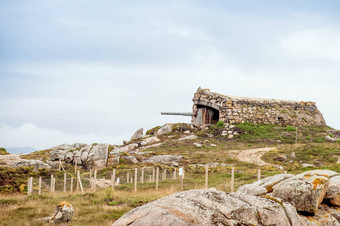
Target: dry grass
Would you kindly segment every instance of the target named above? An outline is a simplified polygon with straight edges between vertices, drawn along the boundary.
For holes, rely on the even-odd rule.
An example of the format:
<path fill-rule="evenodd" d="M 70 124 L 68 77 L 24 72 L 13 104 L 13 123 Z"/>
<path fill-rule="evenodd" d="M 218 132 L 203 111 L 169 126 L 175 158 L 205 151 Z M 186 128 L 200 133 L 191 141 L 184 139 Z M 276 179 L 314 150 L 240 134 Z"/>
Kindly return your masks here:
<path fill-rule="evenodd" d="M 83 194 L 79 193 L 58 193 L 38 196 L 38 195 L 29 196 L 17 194 L 0 195 L 0 204 L 1 208 L 0 215 L 0 219 L 1 225 L 48 225 L 47 223 L 38 219 L 52 215 L 57 204 L 61 201 L 65 200 L 69 202 L 74 206 L 75 211 L 70 225 L 110 225 L 123 214 L 131 209 L 162 197 L 176 192 L 175 188 L 172 187 L 168 188 L 163 188 L 157 191 L 153 189 L 144 190 L 136 192 L 130 191 L 113 191 L 110 189 L 101 190 L 95 193 L 87 193 Z"/>

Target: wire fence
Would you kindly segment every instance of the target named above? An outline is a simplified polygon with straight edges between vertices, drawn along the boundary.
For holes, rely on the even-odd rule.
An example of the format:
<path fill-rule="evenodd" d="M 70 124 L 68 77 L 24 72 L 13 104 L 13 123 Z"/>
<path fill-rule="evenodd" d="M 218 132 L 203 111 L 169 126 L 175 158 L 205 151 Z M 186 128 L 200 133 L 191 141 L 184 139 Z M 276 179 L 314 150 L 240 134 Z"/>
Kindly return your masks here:
<path fill-rule="evenodd" d="M 233 192 L 240 185 L 264 178 L 261 174 L 261 169 L 258 169 L 256 173 L 243 172 L 234 167 L 225 168 L 223 173 L 215 173 L 216 169 L 206 166 L 185 171 L 184 167 L 175 167 L 169 168 L 151 167 L 127 169 L 113 169 L 110 171 L 101 172 L 100 177 L 97 170 L 83 171 L 81 174 L 78 169 L 74 175 L 68 172 L 51 174 L 52 175 L 37 178 L 29 177 L 27 183 L 27 195 L 60 192 L 92 192 L 101 188 L 110 187 L 121 190 L 130 189 L 136 191 L 139 189 L 150 188 L 159 189 L 161 184 L 162 187 L 171 186 L 178 186 L 179 190 L 184 190 L 198 188 L 208 188 L 212 186 L 221 186 L 226 192 Z M 287 173 L 285 171 L 280 173 Z"/>

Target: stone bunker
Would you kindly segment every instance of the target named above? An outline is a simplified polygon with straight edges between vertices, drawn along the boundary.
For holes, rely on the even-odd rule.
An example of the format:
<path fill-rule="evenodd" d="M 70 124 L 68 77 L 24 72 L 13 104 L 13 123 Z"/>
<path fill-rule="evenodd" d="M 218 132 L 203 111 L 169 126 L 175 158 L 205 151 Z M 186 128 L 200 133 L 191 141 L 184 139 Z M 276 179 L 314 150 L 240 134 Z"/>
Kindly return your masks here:
<path fill-rule="evenodd" d="M 199 125 L 213 124 L 219 121 L 232 124 L 249 122 L 257 124 L 261 123 L 270 124 L 275 124 L 299 126 L 306 126 L 310 125 L 325 126 L 326 123 L 321 113 L 316 106 L 315 102 L 307 101 L 297 101 L 273 99 L 255 98 L 231 96 L 224 95 L 212 92 L 208 89 L 202 89 L 200 86 L 194 95 L 193 102 L 192 124 Z"/>

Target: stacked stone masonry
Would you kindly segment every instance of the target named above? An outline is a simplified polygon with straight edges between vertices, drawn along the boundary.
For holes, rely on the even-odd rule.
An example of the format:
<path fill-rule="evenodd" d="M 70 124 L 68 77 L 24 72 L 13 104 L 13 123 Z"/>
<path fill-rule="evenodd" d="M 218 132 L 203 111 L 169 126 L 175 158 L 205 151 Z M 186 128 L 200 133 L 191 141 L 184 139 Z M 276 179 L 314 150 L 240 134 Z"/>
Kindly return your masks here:
<path fill-rule="evenodd" d="M 192 122 L 197 125 L 216 123 L 218 121 L 223 121 L 231 124 L 248 122 L 257 124 L 261 123 L 268 124 L 275 124 L 301 126 L 315 125 L 322 126 L 327 125 L 321 113 L 316 106 L 314 102 L 309 101 L 305 102 L 301 101 L 301 102 L 285 100 L 254 98 L 227 96 L 212 92 L 210 90 L 198 88 L 198 89 L 194 95 L 193 102 L 194 102 L 193 111 Z"/>

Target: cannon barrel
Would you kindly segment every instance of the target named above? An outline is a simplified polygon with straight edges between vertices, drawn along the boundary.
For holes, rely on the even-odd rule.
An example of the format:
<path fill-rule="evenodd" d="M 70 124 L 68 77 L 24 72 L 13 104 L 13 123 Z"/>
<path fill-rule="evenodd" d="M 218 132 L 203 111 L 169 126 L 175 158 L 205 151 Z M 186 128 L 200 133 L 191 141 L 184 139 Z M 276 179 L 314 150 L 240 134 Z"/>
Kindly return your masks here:
<path fill-rule="evenodd" d="M 161 115 L 174 115 L 189 116 L 193 116 L 193 113 L 189 112 L 161 112 Z"/>

